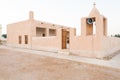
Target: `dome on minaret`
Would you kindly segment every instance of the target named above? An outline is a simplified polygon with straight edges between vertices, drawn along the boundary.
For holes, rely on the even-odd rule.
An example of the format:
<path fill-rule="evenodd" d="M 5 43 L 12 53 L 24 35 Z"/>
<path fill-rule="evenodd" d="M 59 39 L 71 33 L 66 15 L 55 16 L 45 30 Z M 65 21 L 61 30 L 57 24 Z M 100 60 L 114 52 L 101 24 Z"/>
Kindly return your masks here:
<path fill-rule="evenodd" d="M 100 15 L 100 13 L 98 9 L 97 9 L 95 5 L 96 5 L 94 2 L 93 7 L 89 15 L 89 17 L 95 17 L 96 15 Z"/>

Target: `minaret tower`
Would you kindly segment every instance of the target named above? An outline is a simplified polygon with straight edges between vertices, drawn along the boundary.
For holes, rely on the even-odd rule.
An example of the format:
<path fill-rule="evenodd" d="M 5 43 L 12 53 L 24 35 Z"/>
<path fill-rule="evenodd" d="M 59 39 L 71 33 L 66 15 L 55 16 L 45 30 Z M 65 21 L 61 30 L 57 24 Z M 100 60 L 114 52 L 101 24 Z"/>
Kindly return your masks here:
<path fill-rule="evenodd" d="M 93 33 L 93 28 L 95 22 L 95 28 L 96 26 L 95 31 L 96 34 L 93 35 L 100 37 L 101 36 L 107 36 L 107 18 L 100 14 L 99 10 L 96 8 L 96 4 L 94 1 L 93 7 L 91 11 L 88 16 L 89 17 L 86 17 L 82 18 L 81 23 L 82 21 L 81 28 L 81 35 L 84 36 L 90 36 L 91 35 L 92 37 Z"/>

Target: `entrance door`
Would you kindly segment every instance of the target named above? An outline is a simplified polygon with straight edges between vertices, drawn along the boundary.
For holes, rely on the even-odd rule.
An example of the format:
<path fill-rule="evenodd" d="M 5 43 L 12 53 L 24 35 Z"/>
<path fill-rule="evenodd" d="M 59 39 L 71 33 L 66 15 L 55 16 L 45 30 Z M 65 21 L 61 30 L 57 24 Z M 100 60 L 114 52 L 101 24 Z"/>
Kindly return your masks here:
<path fill-rule="evenodd" d="M 67 31 L 64 29 L 62 29 L 62 49 L 66 49 L 67 48 L 66 44 L 67 46 Z"/>

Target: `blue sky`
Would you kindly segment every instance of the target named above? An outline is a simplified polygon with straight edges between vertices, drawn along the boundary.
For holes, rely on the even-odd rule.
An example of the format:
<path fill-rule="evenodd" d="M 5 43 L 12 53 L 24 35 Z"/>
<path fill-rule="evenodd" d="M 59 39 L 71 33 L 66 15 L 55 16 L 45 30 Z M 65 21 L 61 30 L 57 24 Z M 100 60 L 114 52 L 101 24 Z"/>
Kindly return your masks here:
<path fill-rule="evenodd" d="M 16 22 L 28 19 L 28 15 L 29 11 L 34 11 L 35 17 L 35 19 L 39 20 L 53 23 L 58 24 L 59 24 L 71 27 L 75 27 L 77 30 L 77 34 L 79 34 L 81 29 L 80 28 L 81 25 L 80 20 L 83 17 L 89 16 L 88 15 L 93 6 L 93 2 L 95 1 L 96 2 L 96 6 L 100 12 L 102 14 L 108 18 L 108 33 L 109 35 L 114 34 L 120 33 L 120 8 L 120 0 L 1 0 L 0 3 L 0 24 L 2 24 L 3 29 L 3 33 L 6 33 L 6 26 L 7 24 Z"/>

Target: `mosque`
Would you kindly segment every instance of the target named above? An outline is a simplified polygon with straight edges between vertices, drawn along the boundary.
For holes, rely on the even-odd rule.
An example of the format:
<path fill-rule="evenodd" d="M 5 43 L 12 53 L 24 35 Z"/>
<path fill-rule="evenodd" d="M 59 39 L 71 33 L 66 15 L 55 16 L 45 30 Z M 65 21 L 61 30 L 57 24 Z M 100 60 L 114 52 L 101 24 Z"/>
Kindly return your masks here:
<path fill-rule="evenodd" d="M 81 36 L 76 36 L 76 29 L 61 25 L 40 21 L 34 19 L 34 14 L 31 10 L 29 13 L 29 19 L 27 20 L 14 23 L 10 24 L 7 25 L 7 45 L 9 46 L 21 48 L 26 48 L 36 50 L 42 50 L 47 51 L 58 52 L 64 50 L 66 50 L 70 53 L 68 54 L 73 54 L 79 56 L 89 57 L 94 58 L 103 58 L 112 55 L 117 51 L 120 50 L 120 39 L 118 38 L 112 37 L 108 37 L 107 34 L 107 28 L 108 30 L 107 23 L 107 19 L 105 16 L 101 15 L 99 11 L 94 4 L 92 9 L 88 16 L 86 17 L 81 18 Z"/>

